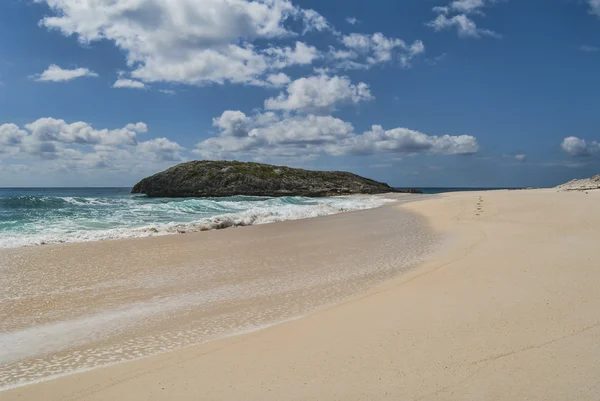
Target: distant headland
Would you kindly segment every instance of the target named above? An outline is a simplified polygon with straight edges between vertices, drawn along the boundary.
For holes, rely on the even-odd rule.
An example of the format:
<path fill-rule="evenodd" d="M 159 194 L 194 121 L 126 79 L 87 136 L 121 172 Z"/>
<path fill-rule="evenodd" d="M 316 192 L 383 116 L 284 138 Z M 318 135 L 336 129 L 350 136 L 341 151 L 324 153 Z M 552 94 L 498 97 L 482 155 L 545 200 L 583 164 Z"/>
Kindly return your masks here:
<path fill-rule="evenodd" d="M 566 183 L 560 185 L 555 188 L 565 191 L 580 191 L 593 190 L 600 189 L 600 173 L 590 178 L 582 179 L 575 179 Z"/>

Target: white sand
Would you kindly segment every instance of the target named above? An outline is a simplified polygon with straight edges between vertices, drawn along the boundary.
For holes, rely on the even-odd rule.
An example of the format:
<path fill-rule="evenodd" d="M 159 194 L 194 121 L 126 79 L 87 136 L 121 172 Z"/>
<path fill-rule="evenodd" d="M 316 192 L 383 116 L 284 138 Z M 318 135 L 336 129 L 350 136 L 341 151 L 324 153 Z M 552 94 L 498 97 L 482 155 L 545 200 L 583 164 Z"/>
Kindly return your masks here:
<path fill-rule="evenodd" d="M 600 194 L 538 190 L 455 194 L 402 206 L 426 216 L 434 229 L 453 234 L 456 242 L 437 258 L 358 297 L 294 321 L 259 331 L 134 361 L 0 393 L 0 400 L 367 400 L 600 400 L 600 230 Z M 294 225 L 280 225 L 281 235 Z M 349 231 L 353 227 L 341 224 L 338 228 Z"/>

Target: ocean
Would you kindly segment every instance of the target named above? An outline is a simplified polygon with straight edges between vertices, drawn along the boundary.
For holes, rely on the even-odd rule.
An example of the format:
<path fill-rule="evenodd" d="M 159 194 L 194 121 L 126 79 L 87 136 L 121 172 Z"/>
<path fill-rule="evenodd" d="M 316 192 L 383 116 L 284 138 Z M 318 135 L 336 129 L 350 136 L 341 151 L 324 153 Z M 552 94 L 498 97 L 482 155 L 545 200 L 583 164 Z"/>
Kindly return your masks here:
<path fill-rule="evenodd" d="M 149 198 L 143 195 L 131 195 L 128 188 L 0 188 L 0 249 L 36 245 L 69 242 L 77 242 L 174 234 L 306 218 L 334 214 L 339 212 L 374 208 L 387 202 L 381 198 L 365 196 L 356 196 L 324 198 L 289 197 L 277 198 L 240 196 L 223 198 L 188 198 L 182 199 L 160 198 Z"/>
<path fill-rule="evenodd" d="M 128 188 L 0 188 L 0 248 L 12 248 L 26 246 L 70 242 L 80 242 L 111 239 L 155 236 L 291 220 L 334 214 L 338 212 L 368 209 L 380 206 L 387 201 L 378 197 L 358 196 L 323 198 L 289 197 L 277 198 L 240 196 L 224 198 L 188 198 L 184 199 L 154 198 L 130 194 Z M 418 188 L 427 194 L 471 190 L 478 188 Z"/>
<path fill-rule="evenodd" d="M 0 202 L 1 244 L 14 248 L 0 250 L 0 391 L 88 370 L 163 353 L 181 348 L 257 330 L 304 316 L 315 310 L 361 293 L 409 269 L 434 253 L 445 239 L 444 235 L 430 230 L 425 219 L 408 211 L 377 207 L 386 201 L 378 196 L 360 196 L 314 199 L 300 198 L 153 199 L 130 195 L 127 189 L 53 189 L 3 190 Z M 159 235 L 222 226 L 256 224 L 329 214 L 366 208 L 370 210 L 274 227 L 267 224 L 253 230 L 229 229 L 214 235 L 163 237 L 135 243 L 120 241 L 95 241 L 82 246 L 22 246 L 45 242 L 76 241 L 137 236 Z M 395 197 L 398 204 L 420 198 L 416 194 Z"/>

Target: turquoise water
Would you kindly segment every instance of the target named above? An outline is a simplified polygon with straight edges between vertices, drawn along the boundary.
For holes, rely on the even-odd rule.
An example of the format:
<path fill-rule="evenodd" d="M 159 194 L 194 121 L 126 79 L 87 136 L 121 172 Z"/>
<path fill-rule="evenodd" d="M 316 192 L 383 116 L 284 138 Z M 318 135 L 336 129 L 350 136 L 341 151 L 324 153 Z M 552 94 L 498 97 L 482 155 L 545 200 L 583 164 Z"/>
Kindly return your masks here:
<path fill-rule="evenodd" d="M 386 201 L 380 198 L 363 196 L 324 198 L 286 197 L 280 198 L 255 197 L 199 198 L 172 199 L 168 198 L 148 198 L 144 196 L 130 194 L 128 188 L 43 188 L 11 189 L 0 189 L 0 248 L 5 248 L 54 243 L 91 241 L 109 239 L 163 235 L 298 219 L 332 214 L 344 211 L 366 209 L 379 206 Z"/>

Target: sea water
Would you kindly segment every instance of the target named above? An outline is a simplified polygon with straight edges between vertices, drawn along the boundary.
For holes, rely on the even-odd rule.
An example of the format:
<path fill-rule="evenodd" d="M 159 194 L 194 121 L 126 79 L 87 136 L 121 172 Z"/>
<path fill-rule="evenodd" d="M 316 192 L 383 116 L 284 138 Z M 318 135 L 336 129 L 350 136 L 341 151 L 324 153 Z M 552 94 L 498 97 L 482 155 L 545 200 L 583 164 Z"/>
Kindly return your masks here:
<path fill-rule="evenodd" d="M 53 190 L 18 190 L 4 195 L 4 241 L 11 249 L 0 249 L 0 391 L 114 364 L 138 359 L 255 330 L 298 318 L 326 305 L 331 305 L 358 294 L 415 266 L 438 248 L 441 236 L 428 229 L 425 218 L 398 207 L 372 208 L 383 201 L 377 197 L 359 197 L 312 199 L 301 198 L 153 199 L 131 196 L 124 190 Z M 181 238 L 177 241 L 157 238 L 144 241 L 109 241 L 61 246 L 17 246 L 49 241 L 71 241 L 172 233 L 171 227 L 213 227 L 221 222 L 247 224 L 321 215 L 333 215 L 292 225 L 265 225 L 248 229 L 234 229 Z M 417 195 L 397 195 L 395 205 L 425 198 Z M 360 213 L 335 214 L 340 211 L 370 208 Z"/>
<path fill-rule="evenodd" d="M 274 198 L 238 196 L 222 198 L 149 198 L 143 195 L 132 195 L 127 188 L 10 188 L 0 190 L 0 249 L 36 245 L 69 242 L 81 242 L 112 239 L 164 235 L 300 219 L 328 215 L 346 211 L 374 208 L 386 202 L 382 197 L 356 196 L 321 198 L 291 197 Z"/>
<path fill-rule="evenodd" d="M 163 353 L 260 329 L 304 316 L 324 306 L 338 303 L 402 273 L 434 254 L 446 240 L 445 236 L 431 230 L 423 217 L 400 207 L 378 207 L 390 201 L 383 196 L 355 196 L 324 198 L 285 197 L 281 198 L 249 197 L 167 199 L 133 195 L 125 188 L 32 188 L 28 189 L 0 189 L 0 391 Z M 170 239 L 158 238 L 141 241 L 109 241 L 61 246 L 40 246 L 36 245 L 156 236 L 299 219 L 326 215 L 330 216 L 294 224 L 265 226 Z M 396 205 L 436 195 L 391 195 Z M 431 194 L 475 188 L 422 188 L 423 192 Z M 343 214 L 339 212 L 370 209 L 360 213 Z"/>

